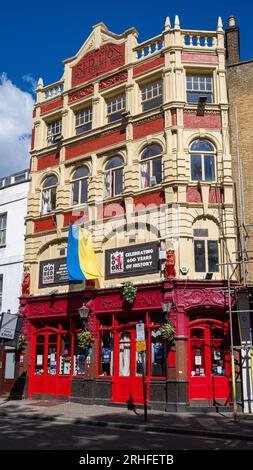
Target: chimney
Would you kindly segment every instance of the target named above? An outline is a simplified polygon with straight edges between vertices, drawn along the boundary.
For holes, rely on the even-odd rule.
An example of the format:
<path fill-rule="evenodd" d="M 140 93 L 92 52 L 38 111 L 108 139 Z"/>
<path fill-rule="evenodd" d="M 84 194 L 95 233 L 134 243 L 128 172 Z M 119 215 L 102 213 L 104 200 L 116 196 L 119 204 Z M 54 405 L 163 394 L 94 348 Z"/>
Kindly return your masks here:
<path fill-rule="evenodd" d="M 230 65 L 235 64 L 240 62 L 240 45 L 239 32 L 239 28 L 236 24 L 236 20 L 234 16 L 230 16 L 228 19 L 228 25 L 225 32 L 226 32 L 226 49 L 227 65 Z"/>

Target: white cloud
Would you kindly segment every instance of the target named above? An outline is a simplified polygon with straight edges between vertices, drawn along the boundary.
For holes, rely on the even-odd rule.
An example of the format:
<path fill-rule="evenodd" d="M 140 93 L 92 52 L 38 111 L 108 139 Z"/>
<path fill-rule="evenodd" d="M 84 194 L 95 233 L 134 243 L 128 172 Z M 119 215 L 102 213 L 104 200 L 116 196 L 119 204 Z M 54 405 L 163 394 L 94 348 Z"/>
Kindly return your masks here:
<path fill-rule="evenodd" d="M 23 91 L 14 85 L 4 72 L 0 77 L 0 177 L 8 175 L 15 172 L 29 167 L 29 157 L 32 123 L 32 119 L 33 99 L 31 94 Z"/>

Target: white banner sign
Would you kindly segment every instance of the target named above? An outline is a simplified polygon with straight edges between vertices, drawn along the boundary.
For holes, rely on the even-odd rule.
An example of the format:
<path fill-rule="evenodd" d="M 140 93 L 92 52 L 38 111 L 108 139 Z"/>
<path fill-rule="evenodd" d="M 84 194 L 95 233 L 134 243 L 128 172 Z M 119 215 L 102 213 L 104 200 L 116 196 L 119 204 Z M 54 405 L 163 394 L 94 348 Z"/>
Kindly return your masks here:
<path fill-rule="evenodd" d="M 0 338 L 10 339 L 14 339 L 15 332 L 16 328 L 17 320 L 17 316 L 13 314 L 6 313 L 2 313 L 2 317 L 0 333 Z"/>

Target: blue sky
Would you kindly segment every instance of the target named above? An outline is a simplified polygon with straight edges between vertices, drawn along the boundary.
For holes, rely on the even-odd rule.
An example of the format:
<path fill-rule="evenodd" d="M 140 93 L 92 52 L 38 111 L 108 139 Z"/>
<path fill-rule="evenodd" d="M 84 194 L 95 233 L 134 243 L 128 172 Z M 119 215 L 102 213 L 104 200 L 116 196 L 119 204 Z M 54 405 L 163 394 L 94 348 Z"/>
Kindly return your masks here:
<path fill-rule="evenodd" d="M 90 33 L 93 25 L 101 21 L 105 23 L 108 29 L 116 33 L 120 33 L 133 26 L 139 31 L 139 43 L 158 34 L 163 30 L 166 16 L 170 16 L 172 24 L 176 13 L 180 18 L 181 27 L 187 29 L 198 29 L 215 30 L 218 16 L 221 16 L 225 28 L 228 16 L 235 15 L 240 28 L 241 44 L 241 60 L 253 58 L 253 41 L 248 31 L 252 30 L 253 2 L 242 0 L 240 2 L 233 0 L 194 1 L 178 0 L 172 3 L 164 0 L 157 2 L 130 0 L 126 2 L 113 0 L 90 2 L 78 0 L 67 1 L 63 0 L 59 1 L 45 0 L 41 2 L 13 0 L 1 4 L 0 27 L 0 96 L 4 99 L 4 91 L 9 93 L 13 107 L 12 118 L 9 122 L 6 116 L 8 101 L 4 106 L 0 105 L 0 178 L 5 172 L 15 171 L 22 166 L 22 155 L 18 158 L 19 163 L 15 166 L 15 158 L 4 160 L 2 151 L 1 127 L 5 140 L 4 150 L 8 147 L 3 123 L 8 121 L 8 129 L 12 131 L 10 125 L 15 121 L 27 119 L 26 126 L 23 126 L 21 139 L 26 153 L 29 143 L 29 128 L 31 124 L 27 118 L 32 101 L 30 94 L 35 83 L 41 75 L 45 85 L 60 79 L 63 72 L 63 66 L 62 61 L 76 53 Z M 15 92 L 18 96 L 20 108 L 22 99 L 24 104 L 21 118 L 15 110 L 14 98 Z M 27 154 L 24 159 L 23 166 L 27 166 L 28 160 Z M 18 137 L 20 150 L 20 138 Z M 8 166 L 6 160 L 10 162 Z"/>

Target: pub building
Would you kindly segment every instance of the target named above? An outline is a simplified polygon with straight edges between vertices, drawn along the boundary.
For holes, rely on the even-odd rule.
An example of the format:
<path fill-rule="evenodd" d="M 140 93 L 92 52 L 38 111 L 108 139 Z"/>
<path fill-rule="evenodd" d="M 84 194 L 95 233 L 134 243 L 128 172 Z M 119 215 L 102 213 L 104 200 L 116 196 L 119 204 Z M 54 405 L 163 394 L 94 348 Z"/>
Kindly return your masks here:
<path fill-rule="evenodd" d="M 24 394 L 30 398 L 48 398 L 94 404 L 143 404 L 142 371 L 144 367 L 148 405 L 155 409 L 190 410 L 194 406 L 229 406 L 231 399 L 230 347 L 226 263 L 234 259 L 235 243 L 231 165 L 228 132 L 228 108 L 226 84 L 224 33 L 220 17 L 215 32 L 183 30 L 177 15 L 173 27 L 167 16 L 164 30 L 157 36 L 142 43 L 137 42 L 138 32 L 132 28 L 119 35 L 110 32 L 102 22 L 94 26 L 90 35 L 75 56 L 65 60 L 63 76 L 59 82 L 44 86 L 42 78 L 38 82 L 36 102 L 34 106 L 31 157 L 31 180 L 28 204 L 25 262 L 26 277 L 20 302 L 25 321 L 27 377 Z M 97 263 L 103 275 L 98 279 L 68 282 L 67 261 L 68 228 L 70 224 L 84 226 L 91 232 Z M 136 327 L 141 321 L 145 328 L 146 350 L 142 355 L 136 341 Z M 162 333 L 167 324 L 174 330 L 174 339 L 167 341 Z M 82 348 L 79 332 L 90 332 L 90 341 Z"/>

